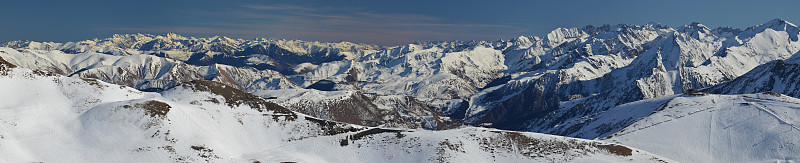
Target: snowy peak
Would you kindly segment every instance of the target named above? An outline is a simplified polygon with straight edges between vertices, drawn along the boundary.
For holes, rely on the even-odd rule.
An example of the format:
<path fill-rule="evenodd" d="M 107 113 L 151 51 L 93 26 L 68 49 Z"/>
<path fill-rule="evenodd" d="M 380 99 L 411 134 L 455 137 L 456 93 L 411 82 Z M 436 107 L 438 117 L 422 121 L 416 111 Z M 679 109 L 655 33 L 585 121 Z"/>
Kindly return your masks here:
<path fill-rule="evenodd" d="M 780 29 L 785 29 L 783 30 L 794 28 L 798 28 L 797 26 L 792 23 L 789 22 L 782 19 L 773 19 L 768 22 L 761 25 L 759 26 L 762 26 L 766 28 L 772 28 L 777 30 Z M 758 28 L 760 27 L 755 27 Z"/>
<path fill-rule="evenodd" d="M 678 32 L 690 34 L 693 38 L 699 39 L 706 36 L 707 35 L 713 35 L 713 34 L 712 30 L 705 26 L 705 25 L 695 22 L 692 23 L 684 26 L 677 30 L 680 31 Z"/>
<path fill-rule="evenodd" d="M 784 31 L 795 30 L 799 27 L 789 22 L 782 19 L 774 19 L 762 24 L 747 28 L 746 30 L 749 30 L 762 31 L 765 29 L 772 29 L 776 31 Z"/>
<path fill-rule="evenodd" d="M 555 47 L 563 43 L 571 41 L 579 38 L 587 34 L 583 31 L 576 28 L 558 28 L 547 34 L 544 41 L 551 47 Z"/>
<path fill-rule="evenodd" d="M 683 30 L 702 31 L 710 31 L 710 29 L 706 26 L 700 23 L 696 22 L 693 22 L 687 25 L 685 25 L 680 29 Z"/>
<path fill-rule="evenodd" d="M 787 21 L 780 19 L 774 19 L 770 21 L 763 24 L 747 28 L 739 38 L 749 38 L 758 33 L 763 32 L 768 29 L 774 31 L 779 31 L 786 32 L 791 40 L 791 41 L 798 42 L 798 35 L 800 35 L 800 28 L 793 24 Z"/>
<path fill-rule="evenodd" d="M 542 40 L 537 37 L 533 36 L 520 36 L 509 41 L 512 42 L 511 46 L 515 46 L 516 47 L 515 50 L 523 49 L 528 48 L 534 45 L 537 42 Z"/>

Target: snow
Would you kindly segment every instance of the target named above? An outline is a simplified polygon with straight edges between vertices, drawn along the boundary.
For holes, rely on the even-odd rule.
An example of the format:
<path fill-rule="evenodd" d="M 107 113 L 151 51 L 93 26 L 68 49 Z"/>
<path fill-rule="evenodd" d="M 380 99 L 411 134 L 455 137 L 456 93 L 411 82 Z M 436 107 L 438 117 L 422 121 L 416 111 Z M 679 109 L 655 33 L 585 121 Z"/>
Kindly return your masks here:
<path fill-rule="evenodd" d="M 572 161 L 577 162 L 615 162 L 626 161 L 643 162 L 672 161 L 641 150 L 620 146 L 631 150 L 631 156 L 615 154 L 602 147 L 611 145 L 604 142 L 532 133 L 523 133 L 472 127 L 441 131 L 368 128 L 344 124 L 332 124 L 341 127 L 350 128 L 357 131 L 328 135 L 322 124 L 309 120 L 314 118 L 297 113 L 297 119 L 275 118 L 268 112 L 260 112 L 245 105 L 232 108 L 224 104 L 227 99 L 220 95 L 179 86 L 159 93 L 141 92 L 131 88 L 88 79 L 42 75 L 26 68 L 13 68 L 0 78 L 0 90 L 13 91 L 0 94 L 0 162 L 204 162 L 282 162 L 286 161 L 317 162 L 428 162 L 436 161 L 457 162 L 532 162 Z M 523 143 L 528 139 L 541 141 L 544 145 L 540 147 Z M 561 145 L 547 146 L 548 143 L 577 145 L 573 148 L 560 149 Z M 157 102 L 170 108 L 158 115 Z M 383 133 L 365 134 L 371 130 L 387 130 Z M 541 148 L 553 149 L 531 153 L 525 151 L 536 151 Z M 343 140 L 349 144 L 342 145 Z"/>
<path fill-rule="evenodd" d="M 799 147 L 797 143 L 800 139 L 800 131 L 797 127 L 800 122 L 797 118 L 800 114 L 800 100 L 779 94 L 718 95 L 711 94 L 703 96 L 684 96 L 658 100 L 668 102 L 662 105 L 663 109 L 644 117 L 613 134 L 606 141 L 614 142 L 629 145 L 683 162 L 775 162 L 790 161 L 797 162 L 800 157 Z M 635 109 L 654 110 L 655 105 L 647 103 L 638 103 L 609 110 L 619 112 L 631 111 Z M 633 117 L 643 115 L 638 113 L 628 113 L 620 115 L 635 115 Z M 613 116 L 613 112 L 606 115 Z"/>
<path fill-rule="evenodd" d="M 587 31 L 586 36 L 562 43 L 554 48 L 538 44 L 542 49 L 529 48 L 523 55 L 509 49 L 503 51 L 511 57 L 506 58 L 506 63 L 514 63 L 504 72 L 511 77 L 510 81 L 495 87 L 481 90 L 470 96 L 466 122 L 475 125 L 488 114 L 502 113 L 520 110 L 549 110 L 535 115 L 515 114 L 504 114 L 505 117 L 488 119 L 514 119 L 520 116 L 539 117 L 532 119 L 526 119 L 523 125 L 502 126 L 501 128 L 581 137 L 585 133 L 574 130 L 581 127 L 590 118 L 618 105 L 645 99 L 669 96 L 691 90 L 698 90 L 721 84 L 735 79 L 760 65 L 777 60 L 787 59 L 800 52 L 800 42 L 792 39 L 795 35 L 800 35 L 800 31 L 794 32 L 797 27 L 783 21 L 778 20 L 741 31 L 734 29 L 722 28 L 711 30 L 701 24 L 696 23 L 677 29 L 655 25 L 635 26 L 620 25 L 596 27 L 590 26 L 578 30 Z M 747 91 L 755 81 L 759 91 L 777 91 L 795 96 L 794 91 L 785 91 L 780 88 L 790 88 L 794 75 L 779 75 L 781 80 L 776 80 L 773 90 L 772 78 L 766 77 L 755 80 L 742 80 L 732 89 L 745 88 L 741 91 L 729 93 L 757 93 L 758 91 Z M 508 101 L 508 99 L 532 99 L 526 107 L 508 108 L 521 101 Z M 560 101 L 558 106 L 540 107 L 542 103 L 548 104 L 555 100 Z M 537 94 L 529 92 L 543 92 L 543 98 Z M 514 61 L 510 59 L 527 58 L 526 60 Z M 758 70 L 763 72 L 772 70 L 763 68 Z M 557 29 L 554 33 L 565 32 Z"/>
<path fill-rule="evenodd" d="M 134 87 L 138 89 L 159 88 L 164 89 L 172 86 L 178 82 L 184 82 L 194 80 L 211 80 L 224 82 L 250 90 L 297 88 L 297 86 L 278 72 L 267 70 L 262 71 L 246 68 L 241 68 L 225 65 L 214 64 L 207 66 L 194 66 L 176 60 L 149 55 L 137 55 L 119 56 L 89 52 L 76 54 L 68 54 L 58 51 L 39 52 L 30 50 L 19 52 L 10 48 L 0 47 L 0 57 L 15 65 L 38 70 L 54 72 L 59 74 L 89 78 L 97 78 L 101 80 Z"/>
<path fill-rule="evenodd" d="M 300 73 L 306 71 L 310 71 L 316 69 L 318 66 L 311 63 L 309 63 L 305 62 L 307 63 L 302 63 L 295 66 L 292 69 L 294 72 L 299 74 Z"/>
<path fill-rule="evenodd" d="M 495 78 L 502 75 L 506 68 L 503 55 L 500 51 L 487 47 L 479 46 L 461 51 L 452 52 L 447 48 L 448 44 L 419 45 L 415 44 L 410 44 L 352 61 L 340 61 L 324 63 L 312 71 L 293 78 L 296 83 L 303 86 L 308 86 L 319 80 L 330 80 L 336 82 L 345 82 L 352 69 L 358 72 L 356 77 L 359 82 L 354 86 L 367 93 L 381 95 L 406 95 L 431 104 L 437 104 L 433 107 L 442 108 L 453 100 L 463 98 L 472 94 Z"/>
<path fill-rule="evenodd" d="M 605 155 L 593 152 L 589 152 L 590 157 L 581 157 L 580 150 L 570 151 L 561 155 L 532 158 L 521 156 L 507 155 L 506 150 L 526 150 L 524 149 L 515 149 L 493 148 L 494 153 L 484 152 L 478 152 L 487 147 L 487 143 L 473 140 L 479 140 L 492 142 L 496 139 L 502 140 L 501 136 L 505 135 L 504 131 L 478 128 L 463 128 L 432 133 L 429 131 L 401 132 L 403 138 L 398 140 L 398 133 L 379 134 L 358 140 L 351 140 L 349 145 L 341 148 L 345 150 L 330 150 L 319 147 L 330 146 L 339 146 L 338 141 L 344 137 L 319 137 L 277 148 L 244 155 L 240 158 L 249 160 L 263 159 L 271 162 L 285 160 L 300 162 L 370 162 L 374 161 L 385 162 L 434 162 L 438 161 L 455 162 L 560 162 L 566 161 L 571 162 L 589 162 L 624 161 L 619 156 Z M 559 141 L 576 139 L 529 133 L 523 133 L 524 136 L 542 141 L 553 140 Z M 631 160 L 650 162 L 655 162 L 659 159 L 646 152 L 635 152 L 633 156 L 628 156 Z M 585 140 L 577 140 L 581 142 Z"/>
<path fill-rule="evenodd" d="M 326 42 L 313 42 L 297 40 L 273 39 L 262 39 L 250 40 L 234 39 L 222 36 L 217 36 L 209 38 L 203 38 L 185 37 L 172 33 L 164 35 L 136 34 L 126 34 L 122 35 L 116 34 L 109 38 L 88 40 L 76 42 L 57 43 L 51 42 L 17 41 L 13 41 L 5 44 L 5 47 L 24 48 L 47 51 L 54 50 L 68 51 L 78 53 L 93 52 L 117 55 L 148 54 L 164 53 L 168 54 L 171 58 L 185 61 L 189 59 L 193 52 L 206 52 L 210 51 L 226 53 L 231 52 L 226 50 L 238 50 L 259 45 L 271 44 L 298 55 L 310 55 L 320 53 L 327 53 L 331 55 L 330 52 L 339 52 L 347 58 L 352 60 L 375 52 L 383 48 L 375 45 L 360 44 L 348 42 L 340 42 L 336 43 Z"/>
<path fill-rule="evenodd" d="M 464 123 L 475 125 L 487 114 L 537 109 L 546 110 L 539 115 L 515 114 L 502 115 L 499 120 L 526 117 L 509 129 L 540 132 L 586 138 L 602 138 L 632 123 L 646 123 L 648 119 L 659 119 L 649 114 L 665 114 L 660 106 L 677 101 L 726 100 L 743 106 L 713 105 L 714 109 L 702 111 L 688 115 L 681 111 L 667 116 L 682 116 L 694 123 L 728 124 L 717 120 L 703 120 L 703 116 L 726 116 L 735 118 L 759 110 L 774 119 L 753 119 L 752 128 L 729 127 L 731 134 L 754 130 L 764 131 L 768 137 L 754 137 L 768 143 L 760 147 L 774 155 L 740 154 L 742 161 L 780 161 L 780 157 L 797 153 L 773 150 L 766 147 L 793 148 L 782 141 L 796 138 L 777 134 L 777 126 L 792 127 L 795 122 L 793 112 L 775 108 L 785 108 L 784 104 L 773 98 L 762 100 L 744 95 L 720 96 L 716 99 L 708 97 L 689 97 L 678 95 L 689 90 L 706 89 L 723 93 L 736 94 L 772 91 L 798 97 L 796 68 L 800 51 L 800 28 L 783 20 L 775 20 L 743 30 L 728 28 L 710 29 L 699 22 L 676 28 L 657 25 L 609 25 L 578 28 L 559 28 L 542 37 L 521 36 L 508 41 L 435 41 L 388 47 L 344 42 L 332 43 L 271 39 L 243 40 L 224 37 L 196 38 L 170 34 L 159 36 L 145 34 L 115 35 L 111 38 L 62 43 L 23 41 L 5 43 L 0 50 L 0 56 L 14 65 L 76 77 L 93 78 L 142 90 L 153 88 L 165 89 L 191 80 L 214 80 L 253 93 L 285 106 L 308 106 L 309 114 L 329 119 L 328 112 L 352 109 L 352 107 L 321 107 L 349 100 L 365 103 L 364 116 L 379 111 L 387 114 L 375 116 L 379 126 L 432 128 L 435 121 L 452 120 L 440 114 L 461 113 L 466 106 Z M 146 126 L 144 118 L 133 116 L 117 116 L 113 108 L 156 100 L 175 106 L 175 115 L 218 118 L 230 116 L 243 126 L 242 115 L 259 114 L 235 108 L 236 113 L 216 113 L 228 108 L 213 103 L 213 94 L 195 93 L 177 88 L 164 94 L 145 93 L 126 88 L 135 93 L 104 93 L 90 84 L 47 85 L 48 80 L 30 82 L 8 81 L 9 92 L 30 91 L 34 94 L 6 95 L 3 105 L 9 108 L 70 106 L 66 109 L 52 112 L 87 118 L 115 117 L 132 123 L 119 125 Z M 629 139 L 634 144 L 673 156 L 688 155 L 689 162 L 720 162 L 736 160 L 708 160 L 719 157 L 728 158 L 734 151 L 704 152 L 718 147 L 693 148 L 689 153 L 658 148 L 644 139 L 659 134 L 654 132 Z M 253 153 L 253 147 L 233 152 L 217 149 L 229 147 L 215 144 L 216 151 L 240 154 L 248 150 L 248 155 L 239 158 L 283 159 L 340 160 L 303 153 Z M 76 120 L 53 120 L 59 122 L 36 122 L 29 125 L 71 125 L 64 128 L 81 128 L 86 123 L 101 124 Z M 337 83 L 334 91 L 301 89 L 321 80 L 329 80 Z M 233 57 L 225 63 L 237 66 L 189 61 L 195 53 L 204 62 L 224 62 L 210 59 L 217 57 Z M 714 126 L 686 128 L 687 132 L 699 132 L 704 129 L 723 132 Z M 531 104 L 505 110 L 493 110 L 525 101 Z M 661 143 L 703 144 L 689 140 L 667 140 Z M 501 78 L 509 78 L 507 82 L 488 88 L 489 82 Z M 408 119 L 413 125 L 405 126 L 387 122 Z M 40 96 L 56 99 L 52 101 L 25 101 Z M 271 70 L 255 70 L 256 65 L 279 67 Z M 659 125 L 667 131 L 678 130 L 680 126 Z M 308 140 L 321 139 L 337 145 L 334 138 L 318 138 L 314 136 Z M 187 155 L 183 153 L 153 157 L 169 158 Z M 28 158 L 41 157 L 18 151 L 13 151 Z M 15 78 L 34 79 L 42 78 L 17 74 Z M 21 90 L 34 85 L 42 85 L 41 89 Z M 100 127 L 124 128 L 112 123 Z M 68 130 L 66 135 L 87 134 Z M 737 148 L 744 146 L 734 144 L 720 147 Z M 15 116 L 17 111 L 9 111 L 4 116 Z M 122 111 L 144 116 L 144 112 Z M 291 147 L 297 150 L 313 150 L 303 147 Z M 217 130 L 200 127 L 198 131 Z M 190 134 L 191 139 L 205 137 Z M 691 125 L 690 121 L 675 124 Z M 527 99 L 514 102 L 508 99 Z M 86 94 L 82 90 L 96 90 Z M 63 147 L 76 150 L 81 147 Z"/>
<path fill-rule="evenodd" d="M 38 76 L 28 69 L 14 69 L 11 76 L 0 76 L 1 90 L 11 90 L 17 93 L 4 93 L 0 106 L 0 118 L 3 122 L 0 126 L 0 152 L 2 162 L 29 162 L 36 161 L 55 162 L 59 161 L 80 162 L 162 162 L 182 158 L 186 161 L 199 161 L 205 159 L 192 150 L 189 146 L 203 146 L 213 150 L 214 155 L 221 156 L 279 146 L 289 139 L 294 139 L 315 134 L 315 128 L 307 129 L 309 122 L 285 122 L 275 121 L 250 108 L 233 108 L 198 99 L 218 98 L 224 102 L 224 98 L 211 94 L 182 89 L 171 90 L 162 94 L 140 92 L 132 88 L 99 82 L 87 82 L 82 79 L 53 76 Z M 149 116 L 143 111 L 126 107 L 153 100 L 168 104 L 171 108 L 165 118 Z M 292 130 L 304 130 L 296 133 Z"/>

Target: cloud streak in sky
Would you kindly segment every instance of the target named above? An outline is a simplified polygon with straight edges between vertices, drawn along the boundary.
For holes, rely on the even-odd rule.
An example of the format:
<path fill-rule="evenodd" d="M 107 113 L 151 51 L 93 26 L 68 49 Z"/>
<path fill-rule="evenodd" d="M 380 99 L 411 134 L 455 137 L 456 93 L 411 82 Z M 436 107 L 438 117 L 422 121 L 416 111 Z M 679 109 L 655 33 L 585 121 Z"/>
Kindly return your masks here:
<path fill-rule="evenodd" d="M 193 25 L 173 26 L 153 26 L 119 27 L 109 28 L 109 30 L 131 32 L 162 33 L 171 32 L 193 34 L 208 34 L 234 36 L 250 38 L 261 37 L 300 39 L 314 41 L 347 41 L 369 43 L 384 45 L 398 45 L 418 41 L 441 40 L 446 37 L 450 40 L 501 39 L 503 32 L 525 30 L 511 25 L 464 23 L 455 23 L 436 17 L 420 14 L 401 14 L 379 13 L 363 9 L 353 8 L 312 7 L 282 4 L 278 5 L 258 5 L 244 4 L 228 10 L 217 12 L 196 13 L 197 15 L 221 17 L 226 19 L 213 19 L 207 22 L 197 22 Z"/>
<path fill-rule="evenodd" d="M 303 7 L 291 5 L 240 5 L 241 7 L 258 10 L 284 10 L 303 11 L 312 11 L 315 9 Z"/>

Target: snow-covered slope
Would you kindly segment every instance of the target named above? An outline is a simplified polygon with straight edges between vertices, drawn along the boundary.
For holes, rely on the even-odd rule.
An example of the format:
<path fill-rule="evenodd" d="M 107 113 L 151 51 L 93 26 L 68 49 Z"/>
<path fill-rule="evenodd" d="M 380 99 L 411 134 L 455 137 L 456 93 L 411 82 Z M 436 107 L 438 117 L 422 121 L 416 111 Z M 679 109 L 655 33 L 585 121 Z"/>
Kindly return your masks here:
<path fill-rule="evenodd" d="M 312 138 L 275 149 L 270 149 L 244 155 L 244 158 L 255 160 L 266 160 L 270 162 L 288 161 L 305 162 L 431 162 L 675 162 L 670 160 L 633 148 L 596 141 L 577 139 L 533 133 L 522 133 L 469 127 L 460 129 L 433 132 L 429 131 L 397 132 L 382 130 L 368 130 L 360 133 L 383 133 L 363 137 L 359 134 L 355 134 L 345 137 L 320 137 Z M 331 150 L 325 146 L 336 146 L 337 150 Z"/>
<path fill-rule="evenodd" d="M 721 95 L 711 94 L 696 96 L 684 96 L 652 99 L 645 101 L 632 103 L 608 110 L 591 121 L 593 127 L 587 127 L 587 133 L 601 133 L 605 131 L 601 127 L 618 127 L 622 125 L 627 126 L 607 136 L 606 141 L 624 144 L 632 146 L 683 162 L 782 162 L 786 161 L 795 162 L 800 161 L 800 118 L 800 100 L 773 92 L 739 95 Z"/>
<path fill-rule="evenodd" d="M 731 95 L 708 94 L 697 92 L 683 95 L 674 95 L 648 99 L 620 105 L 597 114 L 566 122 L 564 125 L 576 127 L 569 136 L 603 140 L 632 146 L 683 162 L 768 162 L 799 161 L 800 136 L 798 136 L 800 124 L 800 100 L 773 92 L 768 92 L 755 94 Z"/>
<path fill-rule="evenodd" d="M 489 162 L 493 161 L 506 162 L 586 162 L 609 161 L 657 162 L 671 160 L 636 149 L 610 143 L 541 134 L 513 132 L 471 127 L 445 131 L 405 130 L 370 128 L 321 120 L 292 112 L 278 105 L 225 84 L 212 81 L 195 81 L 181 84 L 159 93 L 142 92 L 129 87 L 111 84 L 91 79 L 67 77 L 51 73 L 15 67 L 0 57 L 0 117 L 0 162 L 254 162 L 280 162 L 289 161 L 312 162 L 464 162 Z"/>

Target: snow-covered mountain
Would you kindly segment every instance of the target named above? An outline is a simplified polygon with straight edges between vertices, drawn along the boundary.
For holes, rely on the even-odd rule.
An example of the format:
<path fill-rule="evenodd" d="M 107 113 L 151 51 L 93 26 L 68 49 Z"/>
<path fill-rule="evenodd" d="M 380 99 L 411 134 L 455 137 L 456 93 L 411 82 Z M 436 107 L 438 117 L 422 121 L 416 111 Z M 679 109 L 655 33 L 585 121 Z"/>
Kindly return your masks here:
<path fill-rule="evenodd" d="M 277 71 L 267 70 L 258 70 L 251 68 L 240 68 L 219 64 L 214 64 L 206 66 L 199 66 L 187 64 L 176 60 L 149 55 L 126 55 L 122 56 L 102 54 L 93 52 L 74 54 L 69 54 L 58 51 L 43 51 L 25 50 L 19 51 L 8 48 L 0 47 L 0 57 L 4 58 L 9 62 L 18 66 L 70 76 L 99 79 L 100 80 L 128 86 L 141 90 L 161 90 L 177 85 L 175 84 L 196 80 L 210 80 L 222 82 L 246 90 L 285 89 L 300 88 Z"/>
<path fill-rule="evenodd" d="M 133 88 L 86 78 L 69 77 L 47 72 L 17 67 L 0 57 L 0 120 L 0 162 L 240 162 L 466 162 L 595 162 L 599 161 L 618 162 L 628 161 L 641 162 L 662 162 L 671 160 L 622 145 L 593 140 L 588 140 L 533 133 L 516 132 L 472 127 L 441 131 L 371 128 L 328 121 L 293 112 L 281 106 L 223 83 L 212 81 L 193 81 L 179 84 L 161 92 L 142 92 Z"/>
<path fill-rule="evenodd" d="M 185 37 L 171 33 L 166 35 L 134 34 L 114 35 L 110 38 L 61 43 L 50 42 L 16 41 L 5 43 L 3 47 L 50 51 L 55 50 L 75 54 L 79 53 L 92 52 L 116 55 L 129 55 L 146 54 L 170 58 L 190 64 L 205 66 L 216 63 L 242 67 L 253 67 L 260 70 L 269 69 L 286 73 L 292 73 L 291 67 L 304 63 L 317 64 L 325 62 L 349 59 L 355 59 L 368 54 L 374 53 L 385 48 L 380 46 L 345 42 L 330 43 L 320 42 L 311 42 L 296 40 L 270 39 L 259 39 L 253 40 L 233 39 L 225 37 L 198 38 L 192 37 Z"/>
<path fill-rule="evenodd" d="M 658 32 L 651 32 L 651 41 L 640 43 L 641 50 L 629 53 L 578 55 L 591 49 L 577 50 L 571 56 L 577 59 L 567 66 L 557 69 L 541 69 L 534 71 L 511 74 L 505 83 L 479 92 L 472 96 L 469 101 L 469 108 L 464 111 L 467 123 L 478 124 L 490 124 L 494 127 L 517 130 L 535 131 L 560 135 L 572 135 L 580 126 L 569 122 L 600 113 L 617 105 L 640 100 L 677 94 L 688 90 L 705 88 L 729 81 L 744 74 L 757 66 L 771 61 L 790 58 L 800 50 L 800 43 L 795 39 L 800 33 L 797 26 L 785 21 L 776 19 L 762 25 L 754 26 L 743 31 L 727 28 L 709 29 L 697 22 L 677 29 L 667 27 L 653 28 L 630 26 L 618 26 L 584 38 L 574 40 L 572 44 L 581 44 L 587 47 L 595 40 L 602 37 L 623 40 L 630 40 L 622 31 L 641 30 L 654 30 Z M 613 62 L 598 60 L 599 56 L 624 58 Z M 585 70 L 602 73 L 587 78 Z M 587 28 L 579 31 L 589 31 L 596 28 Z"/>
<path fill-rule="evenodd" d="M 792 58 L 785 60 L 777 60 L 759 66 L 732 81 L 714 86 L 705 90 L 709 92 L 725 94 L 739 94 L 757 92 L 765 92 L 769 91 L 783 94 L 800 99 L 800 55 L 796 54 Z"/>
<path fill-rule="evenodd" d="M 506 68 L 503 55 L 501 51 L 485 46 L 486 42 L 472 42 L 470 47 L 463 49 L 453 49 L 470 44 L 462 44 L 458 46 L 452 47 L 447 43 L 424 45 L 411 44 L 363 57 L 359 60 L 324 63 L 315 69 L 305 74 L 293 76 L 292 80 L 299 85 L 309 86 L 321 80 L 334 81 L 341 90 L 361 90 L 367 93 L 379 95 L 403 95 L 413 97 L 438 110 L 443 110 L 447 108 L 458 106 L 461 100 L 473 94 L 486 85 L 492 80 L 501 76 Z"/>

